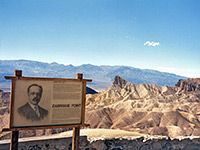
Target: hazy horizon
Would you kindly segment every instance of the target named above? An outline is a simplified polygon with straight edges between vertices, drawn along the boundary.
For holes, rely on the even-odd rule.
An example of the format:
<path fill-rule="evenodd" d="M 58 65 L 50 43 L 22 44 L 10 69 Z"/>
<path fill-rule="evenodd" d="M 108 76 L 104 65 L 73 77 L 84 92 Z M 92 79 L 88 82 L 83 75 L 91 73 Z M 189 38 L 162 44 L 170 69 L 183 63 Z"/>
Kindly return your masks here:
<path fill-rule="evenodd" d="M 126 67 L 130 67 L 138 69 L 147 70 L 152 70 L 161 72 L 166 73 L 174 74 L 178 76 L 182 76 L 172 72 L 160 71 L 155 69 L 143 68 L 136 67 L 132 66 L 125 65 L 97 65 L 89 63 L 85 64 L 76 65 L 70 64 L 64 64 L 56 62 L 49 62 L 41 61 L 31 60 L 23 59 L 9 60 L 3 60 L 1 59 L 0 61 L 29 61 L 38 62 L 52 64 L 53 63 L 57 63 L 58 65 L 62 65 L 66 66 L 71 65 L 75 67 L 78 67 L 83 65 L 87 65 L 100 66 L 110 66 L 110 67 L 114 66 L 118 67 L 119 66 L 119 67 L 123 66 Z M 184 77 L 189 78 L 193 78 L 188 76 L 183 76 Z"/>

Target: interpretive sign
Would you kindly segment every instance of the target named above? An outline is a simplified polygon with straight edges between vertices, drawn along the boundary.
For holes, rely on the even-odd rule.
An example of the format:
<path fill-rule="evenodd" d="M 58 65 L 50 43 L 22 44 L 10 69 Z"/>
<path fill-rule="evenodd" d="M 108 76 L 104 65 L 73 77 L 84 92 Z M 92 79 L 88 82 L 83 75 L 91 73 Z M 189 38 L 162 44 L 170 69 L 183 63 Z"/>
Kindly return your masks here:
<path fill-rule="evenodd" d="M 85 106 L 85 98 L 86 82 L 91 82 L 91 80 L 87 80 L 55 78 L 48 78 L 26 77 L 9 77 L 12 79 L 11 112 L 10 124 L 10 128 L 25 128 L 32 127 L 37 128 L 37 127 L 60 126 L 62 127 L 67 126 L 71 126 L 75 125 L 80 126 L 84 124 Z"/>
<path fill-rule="evenodd" d="M 25 77 L 22 77 L 22 70 L 15 70 L 15 76 L 5 76 L 6 79 L 12 79 L 11 95 L 10 116 L 10 127 L 2 130 L 3 132 L 7 131 L 11 131 L 11 135 L 10 150 L 17 150 L 18 146 L 19 130 L 34 129 L 54 128 L 59 127 L 73 127 L 72 150 L 79 150 L 79 145 L 80 127 L 85 125 L 85 108 L 86 82 L 91 82 L 92 80 L 83 79 L 83 74 L 76 73 L 76 79 L 54 78 Z"/>

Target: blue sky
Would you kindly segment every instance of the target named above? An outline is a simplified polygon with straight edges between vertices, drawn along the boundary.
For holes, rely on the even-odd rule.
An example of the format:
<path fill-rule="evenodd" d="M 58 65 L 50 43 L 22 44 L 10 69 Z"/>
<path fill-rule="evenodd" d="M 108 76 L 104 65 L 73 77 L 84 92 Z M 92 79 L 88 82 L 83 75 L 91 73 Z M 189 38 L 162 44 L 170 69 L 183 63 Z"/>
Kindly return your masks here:
<path fill-rule="evenodd" d="M 16 0 L 0 0 L 0 60 L 26 59 L 47 62 L 55 62 L 67 65 L 70 64 L 77 66 L 83 64 L 106 65 L 126 65 L 144 69 L 155 69 L 161 71 L 174 73 L 190 77 L 200 77 L 200 1 L 198 0 Z"/>

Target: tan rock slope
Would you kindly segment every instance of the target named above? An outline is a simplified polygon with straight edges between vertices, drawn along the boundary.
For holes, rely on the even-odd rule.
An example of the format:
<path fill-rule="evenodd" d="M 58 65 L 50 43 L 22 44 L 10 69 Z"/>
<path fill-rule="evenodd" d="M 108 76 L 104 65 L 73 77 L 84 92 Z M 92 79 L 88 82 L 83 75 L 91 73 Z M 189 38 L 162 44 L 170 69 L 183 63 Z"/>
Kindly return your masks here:
<path fill-rule="evenodd" d="M 87 95 L 87 102 L 86 120 L 91 126 L 91 128 L 105 128 L 126 130 L 131 131 L 135 131 L 146 134 L 155 135 L 178 136 L 182 136 L 200 135 L 200 78 L 195 79 L 179 80 L 174 87 L 165 86 L 161 87 L 156 85 L 148 84 L 141 84 L 137 85 L 126 81 L 119 76 L 116 76 L 111 87 L 97 94 L 92 95 L 90 94 Z"/>
<path fill-rule="evenodd" d="M 97 94 L 87 94 L 86 120 L 91 126 L 91 128 L 118 129 L 129 131 L 131 131 L 135 134 L 144 135 L 144 134 L 155 135 L 178 136 L 199 136 L 200 134 L 200 79 L 195 79 L 179 80 L 174 87 L 165 86 L 161 87 L 156 85 L 148 84 L 139 84 L 139 85 L 127 82 L 119 76 L 116 76 L 111 87 Z M 9 109 L 8 109 L 10 93 L 8 92 L 0 92 L 0 129 L 3 127 L 7 127 L 9 122 Z M 47 135 L 58 133 L 69 129 L 59 129 L 37 130 L 33 130 L 20 132 L 20 137 Z M 0 133 L 0 139 L 9 138 L 9 133 Z"/>

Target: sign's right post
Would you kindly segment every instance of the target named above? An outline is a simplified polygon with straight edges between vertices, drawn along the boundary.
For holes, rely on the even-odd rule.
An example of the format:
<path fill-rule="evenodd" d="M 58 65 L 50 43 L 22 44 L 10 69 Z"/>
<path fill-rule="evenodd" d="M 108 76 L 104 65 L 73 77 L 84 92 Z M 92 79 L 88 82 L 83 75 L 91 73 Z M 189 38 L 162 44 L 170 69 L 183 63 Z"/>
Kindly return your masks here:
<path fill-rule="evenodd" d="M 73 130 L 72 145 L 72 150 L 79 150 L 79 141 L 80 131 L 80 127 L 74 127 Z M 77 73 L 76 75 L 76 79 L 83 79 L 83 74 Z M 82 105 L 86 105 L 84 103 L 86 102 L 84 101 Z M 85 99 L 85 97 L 82 98 Z M 85 87 L 83 88 L 85 89 Z M 85 92 L 85 90 L 83 91 Z M 84 117 L 84 114 L 83 115 Z"/>

